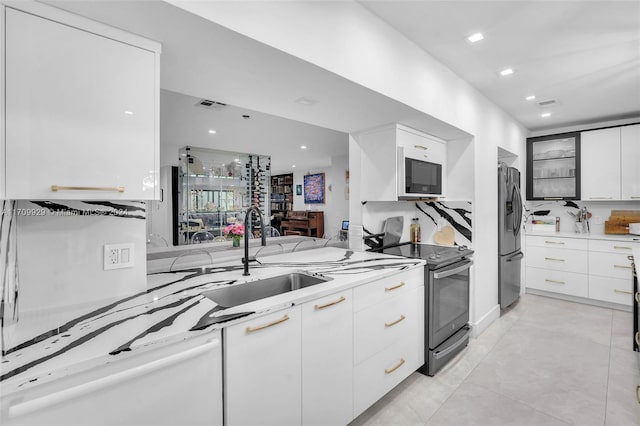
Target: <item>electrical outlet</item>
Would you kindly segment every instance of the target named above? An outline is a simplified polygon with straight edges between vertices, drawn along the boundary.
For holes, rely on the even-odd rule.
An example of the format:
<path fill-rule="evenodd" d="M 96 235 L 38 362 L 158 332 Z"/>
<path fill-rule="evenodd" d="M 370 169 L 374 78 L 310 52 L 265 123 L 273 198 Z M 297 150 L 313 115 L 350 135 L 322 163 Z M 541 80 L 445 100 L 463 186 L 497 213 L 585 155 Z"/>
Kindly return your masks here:
<path fill-rule="evenodd" d="M 593 216 L 593 224 L 596 225 L 601 225 L 605 222 L 603 222 L 603 217 L 601 216 Z"/>
<path fill-rule="evenodd" d="M 104 245 L 104 250 L 103 269 L 108 270 L 132 267 L 134 264 L 134 243 L 124 243 L 122 244 L 114 244 Z"/>

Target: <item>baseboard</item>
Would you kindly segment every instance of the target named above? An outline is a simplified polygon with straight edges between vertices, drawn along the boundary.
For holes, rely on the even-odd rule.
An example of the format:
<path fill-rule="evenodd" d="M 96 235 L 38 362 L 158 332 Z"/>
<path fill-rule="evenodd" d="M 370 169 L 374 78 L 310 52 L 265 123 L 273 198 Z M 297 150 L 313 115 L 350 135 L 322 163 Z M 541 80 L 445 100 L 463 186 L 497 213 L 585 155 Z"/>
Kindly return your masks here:
<path fill-rule="evenodd" d="M 500 306 L 498 303 L 476 322 L 471 322 L 472 327 L 471 332 L 471 337 L 477 337 L 481 335 L 492 323 L 500 317 Z"/>
<path fill-rule="evenodd" d="M 575 296 L 535 289 L 531 288 L 527 288 L 525 293 L 541 296 L 564 300 L 578 303 L 591 305 L 606 308 L 629 312 L 633 312 L 633 307 L 625 305 L 609 302 Z"/>

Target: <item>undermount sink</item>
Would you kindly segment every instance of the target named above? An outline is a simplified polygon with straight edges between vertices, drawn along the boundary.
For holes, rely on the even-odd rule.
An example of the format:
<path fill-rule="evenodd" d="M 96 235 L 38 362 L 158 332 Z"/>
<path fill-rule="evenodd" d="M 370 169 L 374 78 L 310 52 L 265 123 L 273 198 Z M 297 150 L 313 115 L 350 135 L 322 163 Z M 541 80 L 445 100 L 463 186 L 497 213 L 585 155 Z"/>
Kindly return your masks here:
<path fill-rule="evenodd" d="M 202 295 L 210 299 L 221 306 L 227 308 L 251 302 L 284 293 L 308 287 L 328 281 L 330 278 L 319 277 L 303 273 L 296 272 L 231 286 L 221 288 L 202 293 Z"/>

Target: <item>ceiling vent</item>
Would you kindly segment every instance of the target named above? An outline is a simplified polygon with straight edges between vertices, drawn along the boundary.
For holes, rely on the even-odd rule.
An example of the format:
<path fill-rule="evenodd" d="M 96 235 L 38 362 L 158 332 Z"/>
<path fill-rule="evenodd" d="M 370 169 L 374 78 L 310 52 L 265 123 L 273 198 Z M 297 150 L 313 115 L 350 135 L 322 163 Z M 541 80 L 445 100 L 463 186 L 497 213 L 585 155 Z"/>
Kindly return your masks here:
<path fill-rule="evenodd" d="M 548 100 L 539 102 L 538 105 L 539 107 L 544 108 L 552 107 L 558 105 L 557 101 L 552 99 L 553 100 Z"/>
<path fill-rule="evenodd" d="M 226 104 L 210 100 L 204 99 L 202 99 L 202 100 L 195 104 L 195 106 L 210 109 L 219 111 L 220 110 L 221 110 L 227 106 Z"/>

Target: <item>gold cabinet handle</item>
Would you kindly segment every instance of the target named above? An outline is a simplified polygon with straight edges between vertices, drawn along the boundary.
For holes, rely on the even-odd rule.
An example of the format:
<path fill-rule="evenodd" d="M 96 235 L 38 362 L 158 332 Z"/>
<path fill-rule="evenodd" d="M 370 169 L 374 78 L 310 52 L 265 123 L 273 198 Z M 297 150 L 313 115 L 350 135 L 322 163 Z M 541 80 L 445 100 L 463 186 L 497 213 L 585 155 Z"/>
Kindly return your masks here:
<path fill-rule="evenodd" d="M 631 199 L 640 199 L 640 196 L 630 196 Z"/>
<path fill-rule="evenodd" d="M 635 335 L 635 339 L 636 343 L 640 348 L 640 332 L 636 332 Z"/>
<path fill-rule="evenodd" d="M 428 148 L 428 147 L 421 145 L 414 145 L 414 148 L 419 149 L 427 150 Z"/>
<path fill-rule="evenodd" d="M 400 284 L 390 287 L 385 287 L 385 292 L 392 291 L 399 288 L 404 286 L 405 284 L 405 282 L 400 282 Z"/>
<path fill-rule="evenodd" d="M 403 315 L 401 315 L 399 319 L 389 323 L 385 323 L 385 328 L 391 327 L 399 323 L 405 319 L 407 318 Z"/>
<path fill-rule="evenodd" d="M 614 268 L 620 268 L 629 269 L 633 268 L 631 266 L 621 265 L 613 264 Z"/>
<path fill-rule="evenodd" d="M 629 294 L 629 295 L 633 294 L 632 292 L 618 289 L 614 289 L 615 294 L 616 293 L 623 294 Z"/>
<path fill-rule="evenodd" d="M 553 258 L 545 257 L 545 260 L 554 261 L 559 261 L 564 262 L 567 260 L 558 258 Z"/>
<path fill-rule="evenodd" d="M 555 280 L 549 279 L 545 279 L 545 282 L 553 283 L 558 284 L 566 284 L 566 282 L 562 281 Z"/>
<path fill-rule="evenodd" d="M 405 363 L 405 359 L 401 358 L 399 363 L 395 366 L 389 369 L 385 369 L 385 374 L 390 374 L 396 370 L 400 367 Z"/>
<path fill-rule="evenodd" d="M 284 322 L 290 319 L 286 313 L 283 317 L 270 323 L 269 323 L 255 327 L 246 327 L 246 333 L 250 333 L 264 329 Z"/>
<path fill-rule="evenodd" d="M 327 303 L 323 305 L 317 305 L 317 303 L 314 307 L 315 310 L 320 310 L 337 304 L 342 302 L 346 300 L 347 299 L 343 296 L 340 297 L 340 298 L 334 301 Z"/>
<path fill-rule="evenodd" d="M 116 187 L 89 187 L 71 186 L 67 186 L 51 185 L 51 191 L 55 192 L 63 190 L 76 191 L 99 191 L 120 192 L 124 192 L 125 188 L 120 186 Z"/>
<path fill-rule="evenodd" d="M 555 244 L 564 245 L 565 243 L 566 242 L 551 241 L 545 240 L 545 243 L 550 244 Z"/>
<path fill-rule="evenodd" d="M 623 246 L 614 246 L 614 249 L 620 249 L 629 250 L 633 249 L 631 247 Z"/>
<path fill-rule="evenodd" d="M 589 199 L 594 200 L 608 200 L 613 198 L 611 197 L 589 197 Z"/>

